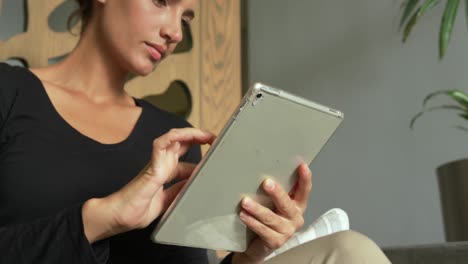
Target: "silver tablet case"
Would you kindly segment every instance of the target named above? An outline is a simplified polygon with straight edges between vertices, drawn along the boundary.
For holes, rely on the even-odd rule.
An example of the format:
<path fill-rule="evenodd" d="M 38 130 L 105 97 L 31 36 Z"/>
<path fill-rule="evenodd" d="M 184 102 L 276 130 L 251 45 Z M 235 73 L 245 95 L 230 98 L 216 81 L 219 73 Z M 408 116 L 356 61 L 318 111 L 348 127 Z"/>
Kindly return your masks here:
<path fill-rule="evenodd" d="M 289 192 L 296 180 L 296 169 L 302 161 L 310 164 L 340 124 L 344 115 L 340 112 L 257 82 L 245 95 L 235 112 L 201 162 L 189 181 L 163 216 L 151 236 L 154 242 L 168 244 L 201 248 L 241 252 L 245 251 L 254 235 L 240 220 L 238 216 L 241 198 L 248 195 L 267 206 L 273 208 L 271 201 L 262 190 L 261 183 L 266 177 L 272 177 Z"/>

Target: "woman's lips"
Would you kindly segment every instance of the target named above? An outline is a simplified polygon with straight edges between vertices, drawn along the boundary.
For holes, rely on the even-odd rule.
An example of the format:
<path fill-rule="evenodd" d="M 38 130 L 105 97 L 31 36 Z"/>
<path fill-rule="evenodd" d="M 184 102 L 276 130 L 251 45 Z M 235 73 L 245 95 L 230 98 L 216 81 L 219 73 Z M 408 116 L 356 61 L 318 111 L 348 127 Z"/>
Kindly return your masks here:
<path fill-rule="evenodd" d="M 160 61 L 162 58 L 164 54 L 163 52 L 158 49 L 158 47 L 149 43 L 145 42 L 146 47 L 151 57 L 154 61 Z"/>

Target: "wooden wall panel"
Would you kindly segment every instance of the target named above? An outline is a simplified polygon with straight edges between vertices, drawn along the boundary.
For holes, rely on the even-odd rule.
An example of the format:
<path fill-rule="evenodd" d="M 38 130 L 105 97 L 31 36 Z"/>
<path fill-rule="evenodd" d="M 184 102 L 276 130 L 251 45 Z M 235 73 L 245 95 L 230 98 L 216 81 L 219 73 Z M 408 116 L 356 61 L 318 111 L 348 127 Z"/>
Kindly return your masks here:
<path fill-rule="evenodd" d="M 48 28 L 48 15 L 58 6 L 64 1 L 62 0 L 50 0 L 44 1 L 28 0 L 28 8 L 27 31 L 23 33 L 16 35 L 5 41 L 0 41 L 0 62 L 13 57 L 25 59 L 30 67 L 39 67 L 47 65 L 49 59 L 63 55 L 72 50 L 75 45 L 78 38 L 66 32 L 55 32 Z"/>
<path fill-rule="evenodd" d="M 201 92 L 201 127 L 217 133 L 221 130 L 227 119 L 232 113 L 240 100 L 242 91 L 241 84 L 242 82 L 241 73 L 241 9 L 240 0 L 202 0 L 201 37 Z"/>

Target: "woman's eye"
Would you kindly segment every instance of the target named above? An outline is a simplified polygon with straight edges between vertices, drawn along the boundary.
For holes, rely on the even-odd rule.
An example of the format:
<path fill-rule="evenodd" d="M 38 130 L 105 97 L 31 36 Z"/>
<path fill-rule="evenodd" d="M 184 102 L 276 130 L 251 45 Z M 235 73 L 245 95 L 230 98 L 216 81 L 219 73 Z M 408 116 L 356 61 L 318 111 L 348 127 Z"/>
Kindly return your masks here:
<path fill-rule="evenodd" d="M 160 6 L 167 6 L 168 4 L 168 0 L 153 0 L 153 2 Z"/>

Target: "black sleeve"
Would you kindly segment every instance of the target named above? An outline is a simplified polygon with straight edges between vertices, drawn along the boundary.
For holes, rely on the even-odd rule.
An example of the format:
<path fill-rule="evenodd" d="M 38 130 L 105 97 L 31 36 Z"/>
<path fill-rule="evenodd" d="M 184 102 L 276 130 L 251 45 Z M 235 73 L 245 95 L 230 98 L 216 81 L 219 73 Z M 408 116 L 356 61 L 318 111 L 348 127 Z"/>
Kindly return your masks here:
<path fill-rule="evenodd" d="M 22 264 L 39 263 L 56 264 L 68 263 L 72 264 L 79 263 L 93 264 L 96 263 L 104 263 L 108 260 L 109 250 L 108 241 L 104 240 L 90 245 L 84 233 L 81 210 L 81 204 L 73 207 L 66 209 L 53 216 L 42 218 L 31 222 L 0 227 L 0 241 L 1 263 L 15 263 Z"/>
<path fill-rule="evenodd" d="M 225 257 L 220 263 L 221 264 L 230 264 L 232 263 L 233 253 L 231 253 Z"/>
<path fill-rule="evenodd" d="M 168 246 L 163 250 L 164 254 L 161 259 L 161 263 L 182 264 L 209 264 L 208 258 L 207 251 L 204 249 L 176 246 Z"/>
<path fill-rule="evenodd" d="M 8 65 L 4 63 L 0 63 L 0 133 L 1 133 L 3 126 L 9 115 L 14 104 L 17 93 L 17 81 L 14 79 L 19 77 L 14 74 L 13 67 Z"/>
<path fill-rule="evenodd" d="M 108 257 L 108 242 L 105 240 L 95 243 L 91 246 L 84 234 L 81 211 L 81 205 L 76 205 L 51 216 L 38 219 L 28 222 L 16 223 L 3 226 L 0 226 L 0 263 L 105 263 Z M 6 123 L 9 118 L 13 113 L 19 89 L 26 81 L 23 69 L 11 66 L 5 63 L 0 63 L 0 148 L 4 141 L 3 135 Z"/>

